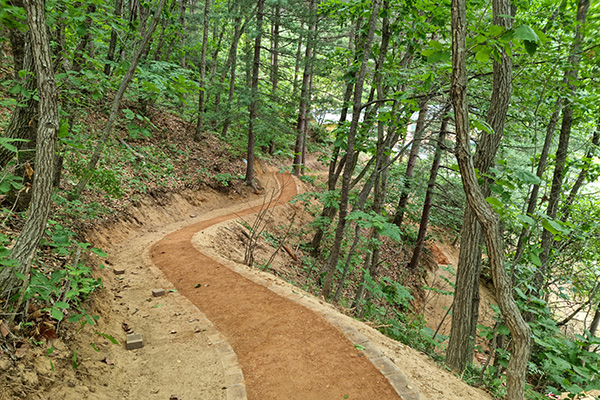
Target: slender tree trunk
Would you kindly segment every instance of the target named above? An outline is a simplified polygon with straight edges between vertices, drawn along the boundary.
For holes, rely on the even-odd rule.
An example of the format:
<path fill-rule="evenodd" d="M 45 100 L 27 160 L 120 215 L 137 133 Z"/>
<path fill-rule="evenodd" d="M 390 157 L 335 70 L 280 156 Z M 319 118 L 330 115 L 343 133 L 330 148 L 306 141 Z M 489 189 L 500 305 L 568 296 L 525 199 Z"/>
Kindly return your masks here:
<path fill-rule="evenodd" d="M 363 49 L 362 60 L 359 74 L 356 80 L 354 95 L 353 110 L 352 119 L 348 136 L 346 157 L 349 161 L 354 159 L 355 152 L 356 136 L 360 115 L 364 82 L 370 57 L 374 34 L 376 29 L 379 10 L 381 4 L 381 0 L 373 0 L 371 14 L 368 31 Z M 347 209 L 349 201 L 349 192 L 354 166 L 352 162 L 346 162 L 342 179 L 342 185 L 339 206 L 339 214 L 335 237 L 326 268 L 326 273 L 321 294 L 325 299 L 329 296 L 340 253 L 341 246 L 345 231 L 346 225 Z"/>
<path fill-rule="evenodd" d="M 440 130 L 437 139 L 436 147 L 427 188 L 417 239 L 411 260 L 408 266 L 408 270 L 416 270 L 418 265 L 421 253 L 424 247 L 429 217 L 431 209 L 435 184 L 440 164 L 442 153 L 444 149 L 444 142 L 448 127 L 448 123 L 449 117 L 444 116 Z"/>
<path fill-rule="evenodd" d="M 298 77 L 300 69 L 301 58 L 302 44 L 302 36 L 300 35 L 298 39 L 298 43 L 296 51 L 295 62 L 294 74 L 293 85 L 292 96 L 294 99 L 297 95 L 298 87 Z M 300 30 L 303 31 L 304 29 L 304 21 L 301 21 L 301 25 Z"/>
<path fill-rule="evenodd" d="M 84 54 L 85 50 L 88 46 L 92 37 L 92 33 L 90 30 L 93 21 L 90 15 L 96 11 L 96 4 L 88 4 L 86 12 L 87 16 L 84 25 L 86 28 L 86 32 L 80 40 L 74 52 L 73 61 L 73 71 L 79 72 L 82 70 L 84 62 Z"/>
<path fill-rule="evenodd" d="M 115 53 L 118 37 L 118 33 L 114 27 L 111 31 L 111 35 L 108 52 L 104 69 L 104 74 L 108 76 L 111 74 L 112 67 L 111 65 L 115 59 Z M 114 18 L 118 19 L 122 17 L 123 5 L 123 0 L 115 0 Z"/>
<path fill-rule="evenodd" d="M 310 0 L 308 7 L 309 16 L 307 37 L 305 49 L 304 64 L 304 69 L 301 89 L 300 102 L 296 132 L 296 140 L 294 150 L 294 157 L 292 173 L 299 177 L 303 167 L 302 161 L 302 157 L 304 146 L 304 139 L 307 129 L 307 114 L 309 106 L 309 91 L 312 63 L 312 51 L 314 43 L 314 37 L 313 39 L 315 24 L 314 7 L 315 3 L 314 0 Z"/>
<path fill-rule="evenodd" d="M 405 179 L 404 186 L 397 208 L 393 223 L 401 228 L 409 195 L 411 183 L 416 165 L 418 160 L 418 153 L 420 148 L 420 144 L 424 135 L 426 118 L 427 118 L 427 112 L 428 108 L 426 104 L 423 104 L 420 109 L 410 153 L 404 178 Z"/>
<path fill-rule="evenodd" d="M 479 305 L 479 286 L 481 263 L 481 249 L 483 241 L 483 233 L 480 225 L 481 220 L 474 211 L 470 200 L 465 207 L 464 221 L 461 231 L 461 240 L 456 282 L 451 333 L 447 351 L 446 364 L 455 371 L 462 371 L 472 360 L 473 356 Z M 486 120 L 493 130 L 493 134 L 484 133 L 476 150 L 474 164 L 481 177 L 488 173 L 493 163 L 503 135 L 505 120 L 512 93 L 512 59 L 502 50 L 500 61 L 493 61 L 493 88 Z M 493 23 L 498 26 L 502 26 L 511 29 L 512 24 L 510 0 L 493 0 Z M 482 188 L 477 188 L 485 197 L 489 196 L 489 186 L 485 183 Z"/>
<path fill-rule="evenodd" d="M 272 31 L 271 50 L 271 75 L 272 93 L 274 97 L 278 89 L 279 71 L 279 43 L 280 37 L 281 15 L 281 6 L 278 2 L 275 7 Z"/>
<path fill-rule="evenodd" d="M 338 168 L 343 166 L 345 162 L 345 155 L 338 166 L 338 159 L 340 151 L 340 146 L 334 144 L 333 153 L 329 163 L 328 176 L 328 191 L 332 193 L 335 189 L 341 172 Z M 342 127 L 346 121 L 349 104 L 353 92 L 354 84 L 353 79 L 349 79 L 346 84 L 346 89 L 344 94 L 342 107 L 340 113 L 336 136 L 336 142 L 337 144 Z M 311 242 L 311 255 L 316 258 L 320 255 L 320 249 L 322 240 L 326 229 L 322 225 L 318 226 Z M 337 208 L 333 206 L 325 206 L 318 219 L 330 222 L 337 212 Z M 354 53 L 354 42 L 358 28 L 349 34 L 349 40 L 348 49 Z M 347 68 L 349 70 L 352 64 L 352 59 L 348 57 Z"/>
<path fill-rule="evenodd" d="M 258 0 L 257 17 L 257 32 L 254 44 L 254 51 L 251 86 L 250 88 L 251 94 L 251 101 L 249 107 L 248 145 L 247 148 L 247 166 L 245 178 L 245 183 L 254 187 L 255 187 L 254 155 L 255 139 L 254 125 L 258 109 L 258 87 L 260 60 L 260 56 L 262 33 L 262 28 L 265 0 Z"/>
<path fill-rule="evenodd" d="M 591 138 L 591 146 L 586 153 L 584 160 L 584 164 L 564 203 L 562 210 L 561 222 L 566 222 L 570 215 L 571 207 L 574 202 L 579 190 L 583 185 L 589 175 L 589 171 L 595 151 L 600 144 L 600 120 Z"/>
<path fill-rule="evenodd" d="M 166 0 L 159 0 L 152 22 L 135 52 L 128 69 L 113 100 L 108 119 L 103 130 L 102 135 L 86 168 L 86 171 L 69 197 L 72 199 L 78 198 L 87 184 L 101 157 L 104 147 L 112 132 L 118 117 L 119 108 L 124 95 L 133 78 L 140 59 L 144 53 L 150 39 L 157 25 L 161 18 L 161 14 L 165 4 Z"/>
<path fill-rule="evenodd" d="M 39 0 L 24 0 L 24 6 L 28 17 L 29 33 L 36 75 L 39 101 L 39 120 L 37 130 L 36 157 L 36 166 L 32 188 L 33 194 L 30 211 L 27 221 L 11 252 L 10 258 L 16 261 L 17 265 L 13 268 L 3 268 L 0 272 L 0 297 L 8 298 L 10 293 L 21 283 L 15 272 L 25 275 L 27 282 L 30 266 L 41 238 L 45 230 L 51 206 L 52 187 L 57 133 L 59 128 L 58 105 L 58 93 L 53 70 L 48 38 L 44 3 Z"/>
<path fill-rule="evenodd" d="M 8 124 L 1 137 L 13 139 L 22 139 L 27 141 L 17 141 L 10 143 L 18 149 L 18 157 L 19 163 L 33 159 L 36 146 L 36 140 L 38 108 L 38 102 L 35 96 L 24 97 L 20 94 L 16 100 L 25 105 L 15 107 Z M 22 63 L 20 66 L 15 65 L 16 68 L 30 72 L 24 75 L 20 80 L 20 85 L 27 91 L 31 93 L 37 88 L 37 81 L 34 74 L 35 68 L 30 39 L 25 39 L 25 41 L 18 41 L 12 42 L 12 49 L 18 53 L 23 53 L 23 59 L 18 61 Z M 0 168 L 4 168 L 15 156 L 15 152 L 10 150 L 4 146 L 0 146 Z M 25 47 L 20 48 L 21 44 Z"/>
<path fill-rule="evenodd" d="M 546 170 L 547 160 L 554 135 L 556 126 L 560 115 L 560 111 L 562 107 L 562 98 L 560 94 L 556 101 L 555 107 L 546 129 L 546 134 L 536 172 L 536 175 L 540 181 L 540 183 L 533 185 L 527 206 L 526 215 L 532 216 L 537 205 L 539 191 L 545 170 Z M 512 265 L 512 269 L 513 281 L 515 278 L 514 267 L 521 262 L 524 251 L 525 245 L 529 230 L 524 226 L 519 236 Z"/>
<path fill-rule="evenodd" d="M 452 0 L 452 63 L 453 67 L 451 89 L 451 95 L 454 107 L 456 131 L 456 155 L 467 200 L 483 229 L 493 279 L 496 289 L 496 295 L 500 309 L 513 338 L 512 352 L 507 370 L 507 400 L 524 400 L 525 379 L 530 352 L 531 330 L 522 317 L 512 294 L 512 284 L 505 269 L 499 217 L 487 203 L 478 183 L 471 153 L 469 131 L 467 97 L 466 52 L 466 34 L 467 28 L 465 0 Z M 507 0 L 493 0 L 495 18 L 498 14 L 511 15 Z"/>
<path fill-rule="evenodd" d="M 585 36 L 583 31 L 586 20 L 587 14 L 590 4 L 589 0 L 579 0 L 577 8 L 577 26 L 572 49 L 567 63 L 568 69 L 565 73 L 563 84 L 568 87 L 568 92 L 565 99 L 565 106 L 563 110 L 561 128 L 558 147 L 556 152 L 555 161 L 555 167 L 551 186 L 546 214 L 551 219 L 555 219 L 557 215 L 559 202 L 561 197 L 564 174 L 573 119 L 574 107 L 571 97 L 574 96 L 577 88 L 576 83 L 578 78 L 579 66 L 581 59 L 581 47 Z M 534 274 L 533 279 L 533 286 L 538 293 L 544 285 L 544 281 L 548 272 L 551 252 L 553 244 L 553 234 L 544 228 L 542 235 L 541 244 L 542 251 L 540 255 L 541 266 Z"/>
<path fill-rule="evenodd" d="M 233 77 L 230 82 L 229 93 L 229 100 L 231 101 L 233 94 L 235 84 L 231 85 L 231 82 L 235 83 L 235 65 L 238 45 L 241 35 L 244 30 L 246 21 L 243 25 L 241 25 L 241 16 L 234 19 L 234 30 L 230 48 L 228 52 L 228 56 L 224 67 L 223 68 L 223 72 L 220 77 L 215 96 L 215 113 L 218 113 L 221 101 L 221 88 L 223 85 L 228 72 L 230 72 L 230 77 Z"/>
<path fill-rule="evenodd" d="M 206 55 L 208 43 L 210 15 L 210 0 L 205 0 L 204 15 L 203 37 L 201 54 L 200 67 L 199 98 L 198 118 L 194 138 L 195 141 L 200 141 L 203 137 L 203 126 L 205 111 L 206 85 Z"/>

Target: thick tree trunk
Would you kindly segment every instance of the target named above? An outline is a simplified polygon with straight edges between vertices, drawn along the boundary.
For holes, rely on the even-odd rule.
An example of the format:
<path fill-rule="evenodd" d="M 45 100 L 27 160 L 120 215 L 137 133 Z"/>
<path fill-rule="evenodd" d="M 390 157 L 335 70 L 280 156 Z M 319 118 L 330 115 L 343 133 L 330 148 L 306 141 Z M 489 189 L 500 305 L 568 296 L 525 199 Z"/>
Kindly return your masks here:
<path fill-rule="evenodd" d="M 59 128 L 58 105 L 58 96 L 49 45 L 45 14 L 45 7 L 43 1 L 37 0 L 25 0 L 24 4 L 28 19 L 29 34 L 37 79 L 37 83 L 39 102 L 39 117 L 37 133 L 36 156 L 36 165 L 32 189 L 33 194 L 30 212 L 26 223 L 11 252 L 10 258 L 17 262 L 17 266 L 13 268 L 3 268 L 0 272 L 0 297 L 8 298 L 13 290 L 20 284 L 20 280 L 16 277 L 15 271 L 25 275 L 27 280 L 31 263 L 40 240 L 45 230 L 51 206 L 52 187 L 57 133 Z"/>
<path fill-rule="evenodd" d="M 456 131 L 456 155 L 467 200 L 483 229 L 487 248 L 487 252 L 491 267 L 492 276 L 496 289 L 496 296 L 503 316 L 511 333 L 513 340 L 512 352 L 507 370 L 507 400 L 520 400 L 524 399 L 525 380 L 530 352 L 531 330 L 522 317 L 512 294 L 512 285 L 504 264 L 504 254 L 501 246 L 502 242 L 499 226 L 499 217 L 487 203 L 478 183 L 471 153 L 469 131 L 467 97 L 466 52 L 466 32 L 467 28 L 465 0 L 452 0 L 452 63 L 453 67 L 451 89 L 451 95 L 454 107 Z M 508 8 L 505 0 L 493 0 L 495 17 L 500 10 Z M 510 12 L 501 12 L 505 15 L 510 15 Z M 465 336 L 460 339 L 465 340 Z"/>
<path fill-rule="evenodd" d="M 438 136 L 433 160 L 425 198 L 417 239 L 411 260 L 408 266 L 408 270 L 416 270 L 418 265 L 421 253 L 424 247 L 429 217 L 433 199 L 435 185 L 443 151 L 445 138 L 447 131 L 449 117 L 445 116 L 444 115 Z"/>
<path fill-rule="evenodd" d="M 568 69 L 565 73 L 563 84 L 568 87 L 565 100 L 565 106 L 563 110 L 561 128 L 558 147 L 556 152 L 555 161 L 555 167 L 551 186 L 546 214 L 551 219 L 555 219 L 558 212 L 558 206 L 562 192 L 562 187 L 574 112 L 574 106 L 571 97 L 574 96 L 577 88 L 576 83 L 578 78 L 579 66 L 581 59 L 581 49 L 584 38 L 584 28 L 588 11 L 590 4 L 589 0 L 579 0 L 577 10 L 577 26 L 572 49 L 567 63 Z M 545 279 L 549 269 L 550 255 L 553 246 L 554 236 L 550 231 L 544 229 L 542 234 L 541 245 L 542 251 L 540 255 L 541 266 L 536 272 L 533 277 L 533 286 L 538 293 L 543 287 Z"/>
<path fill-rule="evenodd" d="M 150 26 L 144 35 L 143 38 L 132 59 L 128 69 L 113 100 L 108 119 L 106 123 L 100 139 L 86 167 L 86 171 L 69 197 L 72 199 L 79 197 L 87 184 L 101 157 L 104 147 L 110 136 L 117 120 L 120 104 L 127 89 L 133 78 L 140 59 L 144 53 L 150 39 L 157 25 L 161 18 L 161 14 L 165 4 L 166 0 L 159 0 L 155 13 Z"/>
<path fill-rule="evenodd" d="M 262 33 L 262 28 L 264 9 L 265 0 L 258 0 L 257 17 L 257 33 L 254 44 L 254 50 L 252 74 L 251 85 L 250 89 L 251 95 L 251 101 L 249 107 L 248 145 L 247 148 L 247 166 L 245 178 L 245 183 L 254 187 L 255 187 L 254 156 L 255 138 L 254 125 L 258 109 L 258 87 L 260 60 L 260 56 Z"/>
<path fill-rule="evenodd" d="M 204 19 L 203 34 L 201 55 L 200 64 L 199 100 L 198 113 L 198 118 L 194 138 L 195 141 L 200 141 L 203 137 L 205 108 L 206 88 L 206 55 L 208 43 L 210 15 L 210 0 L 205 0 L 204 13 Z"/>
<path fill-rule="evenodd" d="M 418 154 L 421 142 L 424 135 L 428 107 L 423 103 L 420 109 L 410 152 L 404 177 L 404 184 L 397 208 L 393 223 L 401 228 L 409 195 L 411 183 L 416 165 L 418 160 Z"/>
<path fill-rule="evenodd" d="M 481 265 L 481 251 L 483 240 L 483 235 L 480 225 L 481 221 L 474 211 L 469 201 L 465 209 L 464 221 L 461 231 L 461 239 L 459 259 L 457 272 L 451 332 L 447 353 L 446 364 L 455 371 L 462 371 L 473 357 L 479 306 L 479 281 Z M 493 68 L 493 88 L 486 120 L 493 130 L 493 134 L 483 133 L 475 154 L 474 164 L 481 177 L 489 172 L 503 136 L 505 120 L 512 92 L 512 60 L 503 50 L 500 61 L 494 61 Z M 512 29 L 512 24 L 510 0 L 493 0 L 493 21 L 495 25 Z M 485 184 L 480 189 L 485 197 L 489 196 L 489 186 Z"/>
<path fill-rule="evenodd" d="M 356 137 L 360 115 L 364 82 L 370 57 L 374 34 L 376 29 L 379 10 L 381 4 L 380 0 L 373 0 L 368 32 L 363 49 L 362 60 L 359 74 L 356 80 L 354 96 L 352 120 L 348 134 L 347 149 L 346 157 L 348 161 L 354 160 Z M 342 179 L 342 185 L 339 206 L 339 214 L 334 241 L 327 263 L 326 269 L 326 273 L 321 294 L 325 299 L 329 296 L 340 253 L 342 241 L 345 233 L 347 212 L 348 214 L 349 192 L 354 166 L 352 162 L 346 162 Z"/>

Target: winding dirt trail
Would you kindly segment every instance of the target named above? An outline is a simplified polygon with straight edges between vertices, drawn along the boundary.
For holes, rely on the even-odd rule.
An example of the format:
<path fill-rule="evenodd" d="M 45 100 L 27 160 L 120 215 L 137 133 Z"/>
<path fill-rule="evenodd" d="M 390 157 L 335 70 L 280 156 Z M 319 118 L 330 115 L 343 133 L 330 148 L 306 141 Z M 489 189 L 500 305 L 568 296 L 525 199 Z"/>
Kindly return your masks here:
<path fill-rule="evenodd" d="M 303 400 L 364 399 L 400 399 L 387 380 L 350 342 L 340 331 L 332 326 L 319 315 L 300 305 L 280 296 L 240 275 L 200 252 L 192 245 L 194 234 L 215 224 L 258 212 L 258 206 L 192 224 L 166 236 L 152 247 L 150 254 L 152 260 L 174 286 L 203 312 L 227 339 L 237 354 L 245 379 L 247 395 L 250 400 L 293 399 Z M 289 174 L 278 175 L 282 192 L 277 204 L 288 202 L 296 193 L 296 185 Z"/>

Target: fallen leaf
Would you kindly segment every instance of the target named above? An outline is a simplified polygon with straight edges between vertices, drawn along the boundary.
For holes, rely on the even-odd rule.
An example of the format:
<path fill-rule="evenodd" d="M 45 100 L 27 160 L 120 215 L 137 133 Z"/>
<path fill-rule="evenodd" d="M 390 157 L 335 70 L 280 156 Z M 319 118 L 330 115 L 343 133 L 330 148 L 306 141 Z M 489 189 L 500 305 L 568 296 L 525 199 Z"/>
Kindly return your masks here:
<path fill-rule="evenodd" d="M 1 333 L 2 337 L 6 337 L 10 332 L 10 331 L 6 323 L 3 322 L 5 321 L 0 320 L 0 335 Z"/>
<path fill-rule="evenodd" d="M 29 179 L 34 175 L 34 171 L 28 161 L 25 165 L 25 167 L 26 173 Z"/>
<path fill-rule="evenodd" d="M 18 359 L 22 358 L 27 354 L 30 349 L 30 345 L 26 342 L 22 342 L 20 347 L 17 348 L 14 354 Z"/>

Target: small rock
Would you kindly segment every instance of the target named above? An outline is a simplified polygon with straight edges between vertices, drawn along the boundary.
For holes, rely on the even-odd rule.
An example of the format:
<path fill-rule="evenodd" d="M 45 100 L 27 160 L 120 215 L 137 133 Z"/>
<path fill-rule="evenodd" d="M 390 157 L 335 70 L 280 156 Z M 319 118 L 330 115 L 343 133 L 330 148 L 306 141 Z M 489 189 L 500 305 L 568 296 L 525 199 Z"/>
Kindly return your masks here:
<path fill-rule="evenodd" d="M 160 297 L 165 295 L 166 293 L 165 289 L 161 289 L 163 288 L 159 289 L 153 289 L 152 292 L 152 296 L 155 297 Z"/>
<path fill-rule="evenodd" d="M 176 395 L 171 395 L 169 399 L 170 400 L 180 400 L 180 397 Z"/>
<path fill-rule="evenodd" d="M 195 214 L 191 214 L 190 217 L 190 218 L 194 218 L 197 216 Z"/>
<path fill-rule="evenodd" d="M 113 271 L 115 275 L 121 275 L 125 274 L 125 269 L 121 268 L 113 268 Z"/>

